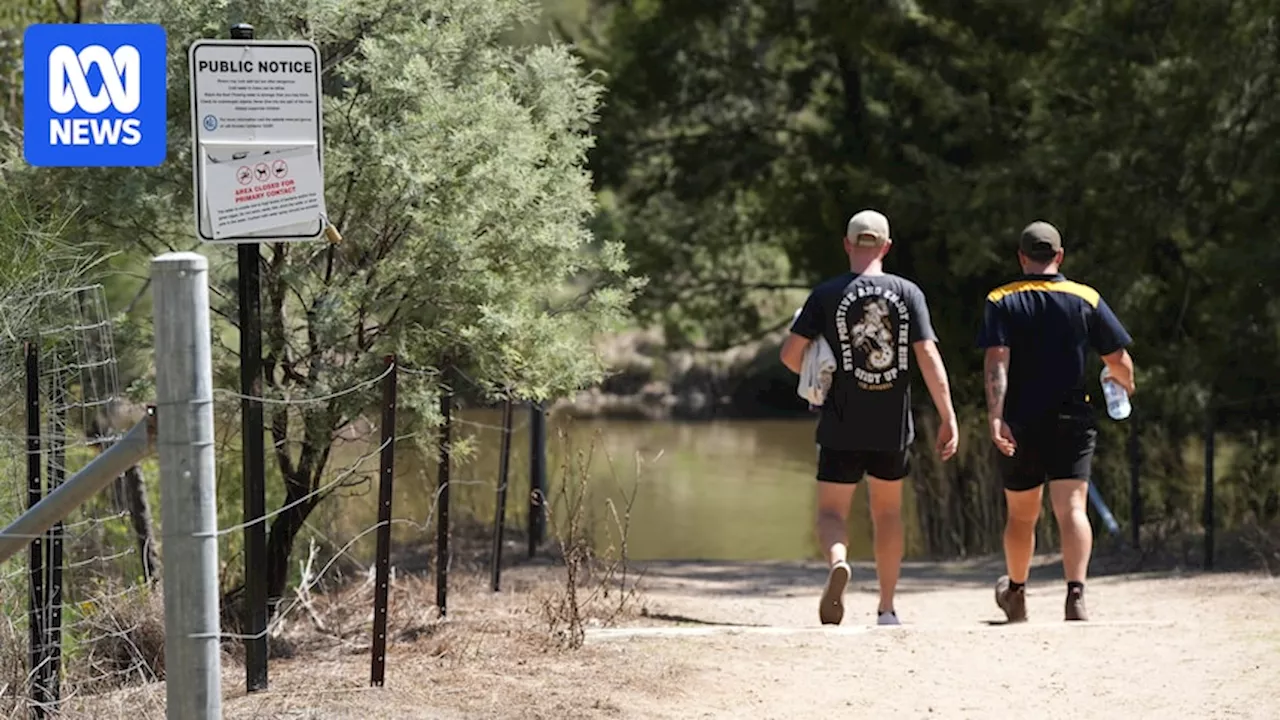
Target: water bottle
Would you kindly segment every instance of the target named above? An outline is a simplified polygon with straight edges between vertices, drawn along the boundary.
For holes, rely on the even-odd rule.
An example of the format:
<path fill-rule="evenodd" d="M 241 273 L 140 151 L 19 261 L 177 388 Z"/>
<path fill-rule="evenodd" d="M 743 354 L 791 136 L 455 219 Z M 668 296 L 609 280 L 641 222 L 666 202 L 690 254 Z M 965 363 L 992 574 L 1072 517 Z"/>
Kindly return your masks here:
<path fill-rule="evenodd" d="M 1123 420 L 1129 417 L 1132 409 L 1128 394 L 1123 387 L 1111 379 L 1109 369 L 1104 366 L 1100 375 L 1100 381 L 1103 389 L 1108 415 L 1115 420 Z"/>

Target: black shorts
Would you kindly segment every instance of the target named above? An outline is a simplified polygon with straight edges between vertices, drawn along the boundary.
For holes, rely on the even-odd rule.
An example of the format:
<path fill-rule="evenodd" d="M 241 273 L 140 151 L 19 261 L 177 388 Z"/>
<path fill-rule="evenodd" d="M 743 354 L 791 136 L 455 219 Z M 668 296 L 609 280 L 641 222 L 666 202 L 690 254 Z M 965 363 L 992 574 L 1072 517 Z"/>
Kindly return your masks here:
<path fill-rule="evenodd" d="M 865 474 L 883 480 L 900 480 L 908 474 L 910 468 L 909 451 L 905 449 L 894 451 L 851 451 L 830 449 L 819 446 L 817 477 L 818 481 L 846 484 L 857 484 Z"/>
<path fill-rule="evenodd" d="M 1000 469 L 1004 488 L 1013 491 L 1033 490 L 1048 481 L 1063 479 L 1089 480 L 1097 435 L 1096 424 L 1091 416 L 1063 414 L 1032 425 L 1010 424 L 1017 447 L 1013 457 L 999 455 Z"/>

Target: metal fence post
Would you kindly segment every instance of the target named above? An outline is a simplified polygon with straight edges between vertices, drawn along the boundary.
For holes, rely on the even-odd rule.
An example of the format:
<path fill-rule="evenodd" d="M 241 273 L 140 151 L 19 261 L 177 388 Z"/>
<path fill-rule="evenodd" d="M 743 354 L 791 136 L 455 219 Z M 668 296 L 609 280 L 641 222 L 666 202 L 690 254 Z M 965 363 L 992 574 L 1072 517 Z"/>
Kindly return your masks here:
<path fill-rule="evenodd" d="M 543 542 L 545 530 L 545 505 L 547 492 L 546 473 L 546 416 L 542 407 L 536 403 L 530 403 L 530 483 L 528 533 L 528 557 L 531 559 L 535 557 L 537 547 Z"/>
<path fill-rule="evenodd" d="M 31 685 L 30 690 L 33 717 L 46 718 L 48 698 L 45 674 L 45 629 L 46 605 L 44 575 L 44 542 L 39 535 L 29 541 L 29 661 Z M 38 343 L 28 341 L 24 346 L 26 381 L 27 472 L 28 482 L 28 512 L 42 500 L 43 490 L 41 459 L 41 427 L 39 375 L 40 371 Z"/>
<path fill-rule="evenodd" d="M 450 478 L 451 463 L 452 395 L 452 388 L 447 386 L 441 389 L 440 404 L 442 423 L 438 438 L 438 468 L 436 580 L 437 607 L 442 618 L 447 614 L 447 604 L 448 575 L 450 560 L 449 542 Z M 453 376 L 446 364 L 444 377 L 446 383 L 450 383 Z"/>
<path fill-rule="evenodd" d="M 1139 420 L 1136 412 L 1130 421 L 1128 445 L 1130 468 L 1130 510 L 1131 542 L 1134 550 L 1141 550 L 1141 528 L 1143 520 L 1143 508 L 1140 483 L 1141 463 L 1141 449 L 1140 445 Z"/>
<path fill-rule="evenodd" d="M 45 620 L 46 648 L 46 679 L 45 688 L 50 702 L 56 707 L 61 700 L 60 691 L 62 636 L 63 568 L 64 562 L 63 547 L 64 525 L 60 520 L 46 532 L 47 552 L 46 573 L 45 577 L 47 616 Z M 49 453 L 47 465 L 48 489 L 51 493 L 61 486 L 65 478 L 66 380 L 60 372 L 55 372 L 51 384 L 49 416 Z"/>
<path fill-rule="evenodd" d="M 501 561 L 504 541 L 505 517 L 507 498 L 512 429 L 512 420 L 513 402 L 509 396 L 505 401 L 503 407 L 502 434 L 498 486 L 497 492 L 491 561 L 491 587 L 493 592 L 498 592 L 500 588 Z"/>
<path fill-rule="evenodd" d="M 163 537 L 167 717 L 171 720 L 215 720 L 221 717 L 219 596 L 212 368 L 207 258 L 195 253 L 168 253 L 152 260 L 155 322 L 156 378 Z"/>
<path fill-rule="evenodd" d="M 389 570 L 396 428 L 397 382 L 397 367 L 395 355 L 389 355 L 386 359 L 387 369 L 383 384 L 381 431 L 382 439 L 380 462 L 379 494 L 373 639 L 371 654 L 371 686 L 384 686 L 385 676 L 386 632 L 388 617 Z"/>
<path fill-rule="evenodd" d="M 1204 437 L 1204 487 L 1203 510 L 1204 551 L 1203 566 L 1205 570 L 1212 570 L 1214 565 L 1215 518 L 1214 477 L 1215 434 L 1216 434 L 1214 409 L 1211 405 L 1206 408 L 1206 415 Z"/>

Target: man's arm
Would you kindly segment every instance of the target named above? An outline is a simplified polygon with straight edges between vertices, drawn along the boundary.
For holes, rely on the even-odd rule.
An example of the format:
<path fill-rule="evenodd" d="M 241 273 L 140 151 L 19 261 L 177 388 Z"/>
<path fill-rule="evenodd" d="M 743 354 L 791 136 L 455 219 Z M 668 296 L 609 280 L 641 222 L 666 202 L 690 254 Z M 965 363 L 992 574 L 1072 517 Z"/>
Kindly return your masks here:
<path fill-rule="evenodd" d="M 1132 342 L 1132 338 L 1120 322 L 1105 300 L 1099 298 L 1098 304 L 1090 317 L 1090 341 L 1110 372 L 1111 377 L 1130 394 L 1135 393 L 1134 370 L 1133 362 L 1126 349 Z"/>
<path fill-rule="evenodd" d="M 938 413 L 943 423 L 955 422 L 955 414 L 949 384 L 949 380 L 945 366 L 935 341 L 923 340 L 914 343 L 913 348 L 919 368 Z"/>
<path fill-rule="evenodd" d="M 802 371 L 804 355 L 811 340 L 793 332 L 787 337 L 782 346 L 780 353 L 783 364 L 794 373 L 798 375 Z"/>
<path fill-rule="evenodd" d="M 1008 426 L 1003 419 L 1004 408 L 1008 385 L 1008 371 L 1010 355 L 1010 348 L 1006 346 L 991 346 L 986 349 L 984 360 L 984 374 L 989 423 L 993 442 L 1004 455 L 1012 456 L 1016 449 L 1016 443 Z"/>
<path fill-rule="evenodd" d="M 1100 357 L 1108 369 L 1111 377 L 1132 396 L 1136 390 L 1133 361 L 1126 349 L 1122 348 L 1112 353 Z"/>
<path fill-rule="evenodd" d="M 935 340 L 921 340 L 913 343 L 913 348 L 919 368 L 940 418 L 936 450 L 944 462 L 955 454 L 958 448 L 958 433 L 957 422 L 952 401 L 947 372 Z"/>
<path fill-rule="evenodd" d="M 986 348 L 984 359 L 984 370 L 986 397 L 989 418 L 993 420 L 1003 420 L 1004 405 L 1007 392 L 1010 349 L 1004 346 Z"/>
<path fill-rule="evenodd" d="M 940 419 L 935 449 L 944 462 L 955 454 L 958 448 L 958 429 L 946 370 L 937 346 L 937 336 L 932 326 L 929 310 L 924 294 L 917 286 L 910 285 L 905 298 L 910 308 L 911 319 L 908 334 L 921 374 L 927 386 Z"/>
<path fill-rule="evenodd" d="M 811 292 L 804 305 L 794 316 L 788 337 L 784 342 L 780 351 L 781 360 L 786 367 L 798 375 L 802 372 L 804 355 L 810 343 L 822 333 L 824 320 L 822 302 L 817 290 Z"/>

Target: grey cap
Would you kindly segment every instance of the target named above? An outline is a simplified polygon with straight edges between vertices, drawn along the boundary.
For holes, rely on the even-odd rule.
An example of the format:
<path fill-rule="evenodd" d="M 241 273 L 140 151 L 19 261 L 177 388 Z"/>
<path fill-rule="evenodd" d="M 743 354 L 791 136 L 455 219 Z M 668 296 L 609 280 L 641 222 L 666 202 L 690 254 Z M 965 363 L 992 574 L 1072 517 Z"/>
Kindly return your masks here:
<path fill-rule="evenodd" d="M 1037 221 L 1030 224 L 1023 229 L 1020 236 L 1019 248 L 1022 253 L 1033 260 L 1046 261 L 1051 260 L 1063 247 L 1060 233 L 1053 225 L 1043 221 Z"/>
<path fill-rule="evenodd" d="M 848 221 L 846 236 L 854 246 L 876 247 L 890 240 L 889 222 L 883 214 L 874 210 L 867 209 L 857 213 Z"/>

